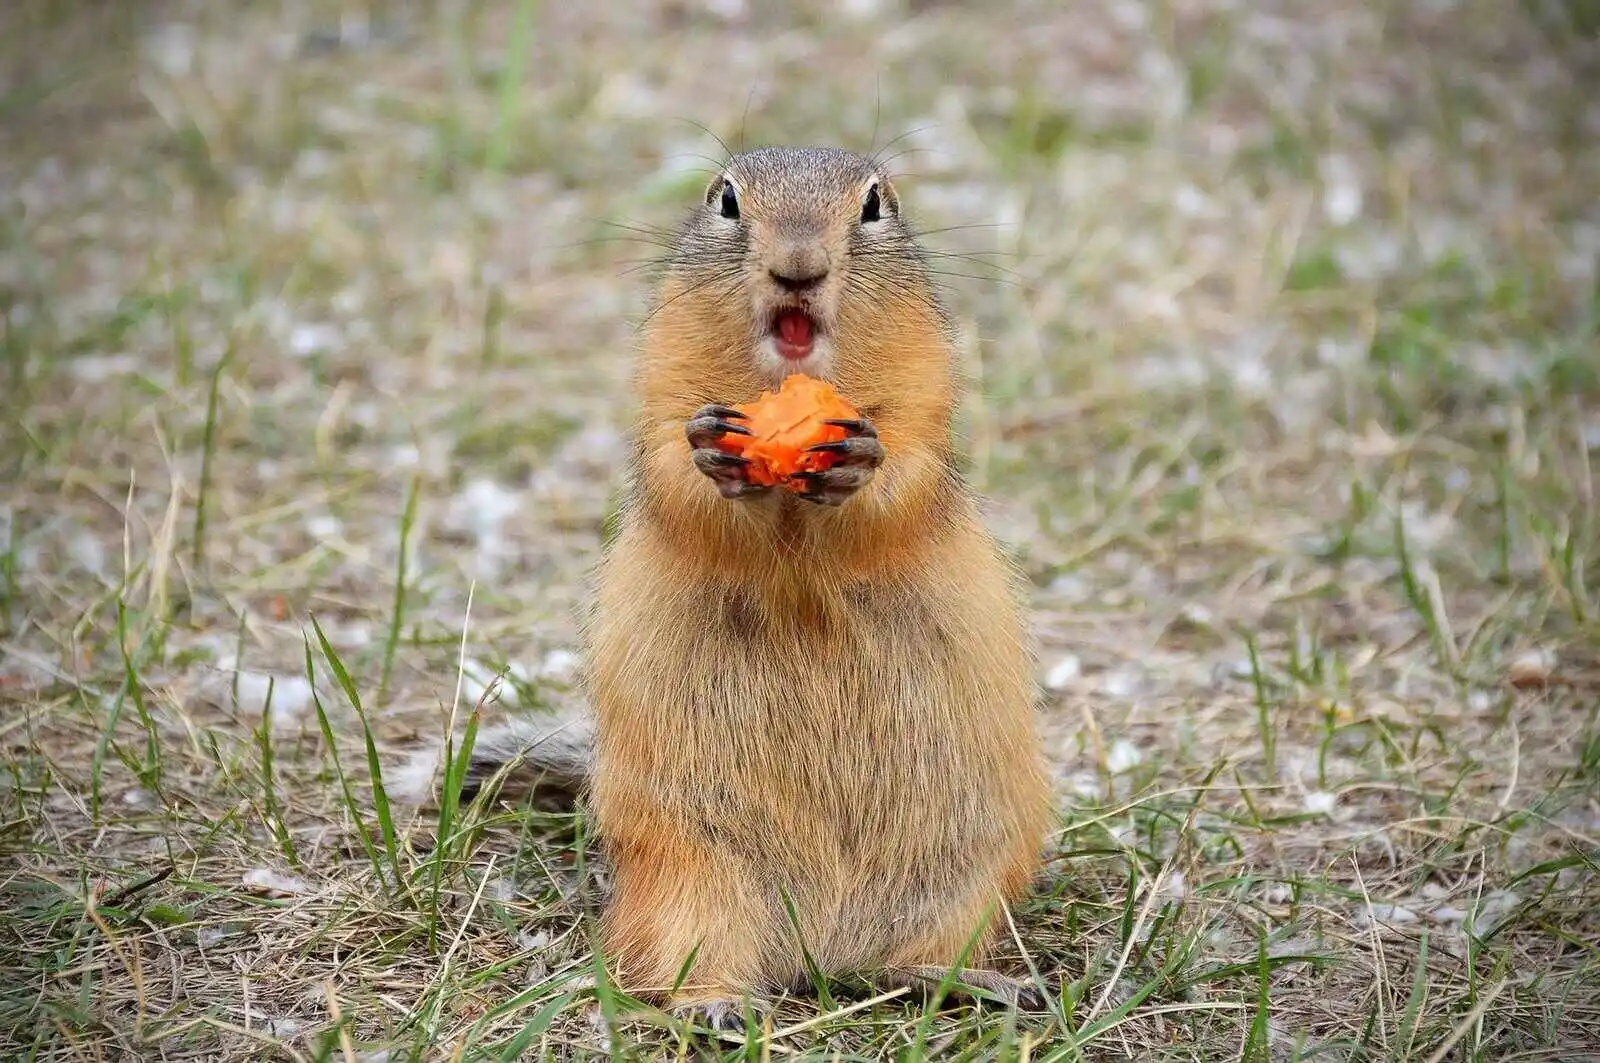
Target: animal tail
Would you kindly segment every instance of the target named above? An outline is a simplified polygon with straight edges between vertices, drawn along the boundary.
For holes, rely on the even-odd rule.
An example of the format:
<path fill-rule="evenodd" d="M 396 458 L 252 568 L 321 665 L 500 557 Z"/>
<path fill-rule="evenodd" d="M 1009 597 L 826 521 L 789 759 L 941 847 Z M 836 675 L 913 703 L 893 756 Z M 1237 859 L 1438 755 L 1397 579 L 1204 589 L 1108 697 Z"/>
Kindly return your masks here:
<path fill-rule="evenodd" d="M 536 807 L 568 812 L 577 806 L 593 773 L 594 727 L 592 716 L 582 710 L 566 710 L 551 714 L 517 718 L 477 732 L 461 784 L 459 799 L 464 804 L 477 798 L 482 791 L 498 782 L 498 796 L 514 800 L 530 794 Z M 396 770 L 387 792 L 397 800 L 418 805 L 432 804 L 445 775 L 441 764 L 443 745 L 418 750 Z"/>

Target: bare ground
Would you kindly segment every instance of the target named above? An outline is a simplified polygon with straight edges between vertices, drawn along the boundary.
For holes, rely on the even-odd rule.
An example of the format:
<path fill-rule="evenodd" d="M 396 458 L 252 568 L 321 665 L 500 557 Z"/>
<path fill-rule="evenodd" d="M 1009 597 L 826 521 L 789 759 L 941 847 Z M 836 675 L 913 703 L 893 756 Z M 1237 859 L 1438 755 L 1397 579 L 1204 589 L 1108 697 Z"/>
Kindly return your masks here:
<path fill-rule="evenodd" d="M 21 1059 L 497 1059 L 727 1052 L 729 1058 L 1600 1059 L 1600 608 L 1594 471 L 1600 440 L 1600 62 L 1594 8 L 1583 0 L 1063 4 L 463 3 L 344 9 L 327 2 L 67 4 L 14 0 L 0 15 L 0 299 L 5 310 L 0 520 L 0 1054 Z M 946 276 L 975 390 L 963 416 L 972 478 L 1033 584 L 1044 724 L 1064 800 L 1049 873 L 1015 916 L 1012 958 L 1052 995 L 1049 1014 L 888 1000 L 780 1001 L 766 1029 L 710 1041 L 593 983 L 591 854 L 568 817 L 475 810 L 447 831 L 375 799 L 365 734 L 383 768 L 464 718 L 493 674 L 512 670 L 484 714 L 573 698 L 575 618 L 603 538 L 630 414 L 627 372 L 654 251 L 626 226 L 671 224 L 728 143 L 817 142 L 885 149 Z M 335 675 L 347 667 L 369 730 Z"/>

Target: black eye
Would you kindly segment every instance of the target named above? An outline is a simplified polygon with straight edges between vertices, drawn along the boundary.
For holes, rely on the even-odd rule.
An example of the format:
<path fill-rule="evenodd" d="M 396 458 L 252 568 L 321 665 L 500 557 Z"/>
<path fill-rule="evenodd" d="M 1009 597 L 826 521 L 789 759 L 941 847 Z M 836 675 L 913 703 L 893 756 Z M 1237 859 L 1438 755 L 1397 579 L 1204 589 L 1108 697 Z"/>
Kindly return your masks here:
<path fill-rule="evenodd" d="M 723 217 L 733 219 L 738 219 L 740 215 L 737 193 L 732 182 L 724 179 L 720 200 L 720 212 Z"/>
<path fill-rule="evenodd" d="M 875 222 L 881 220 L 881 204 L 878 186 L 875 182 L 870 188 L 864 200 L 861 213 L 861 223 Z"/>

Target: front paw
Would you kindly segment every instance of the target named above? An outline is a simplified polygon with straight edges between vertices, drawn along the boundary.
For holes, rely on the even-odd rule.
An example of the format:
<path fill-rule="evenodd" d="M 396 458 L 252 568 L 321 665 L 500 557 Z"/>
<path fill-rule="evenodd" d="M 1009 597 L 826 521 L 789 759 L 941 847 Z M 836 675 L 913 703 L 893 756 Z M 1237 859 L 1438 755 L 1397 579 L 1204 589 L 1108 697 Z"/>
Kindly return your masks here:
<path fill-rule="evenodd" d="M 692 449 L 692 458 L 696 468 L 715 484 L 720 495 L 726 499 L 741 499 L 765 493 L 771 485 L 752 482 L 749 476 L 750 460 L 740 455 L 727 452 L 717 446 L 728 434 L 750 436 L 750 430 L 735 421 L 749 419 L 746 414 L 727 406 L 712 404 L 699 409 L 686 424 L 686 436 Z"/>
<path fill-rule="evenodd" d="M 809 452 L 830 455 L 833 460 L 826 469 L 800 474 L 808 489 L 798 495 L 803 499 L 823 505 L 839 506 L 869 482 L 884 459 L 885 452 L 875 427 L 866 418 L 829 420 L 825 422 L 842 428 L 848 433 L 844 440 L 808 447 Z"/>

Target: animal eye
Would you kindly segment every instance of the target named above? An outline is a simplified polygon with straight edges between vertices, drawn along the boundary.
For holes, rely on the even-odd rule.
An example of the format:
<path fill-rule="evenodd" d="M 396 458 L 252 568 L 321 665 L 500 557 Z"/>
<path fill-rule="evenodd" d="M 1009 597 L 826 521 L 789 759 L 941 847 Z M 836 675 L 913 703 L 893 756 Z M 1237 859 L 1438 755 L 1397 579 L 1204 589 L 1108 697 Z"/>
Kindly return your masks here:
<path fill-rule="evenodd" d="M 881 202 L 877 184 L 875 182 L 869 189 L 863 203 L 861 213 L 861 223 L 875 222 L 881 220 Z"/>
<path fill-rule="evenodd" d="M 720 200 L 720 215 L 726 218 L 735 219 L 740 218 L 740 212 L 737 194 L 732 182 L 724 179 Z"/>

